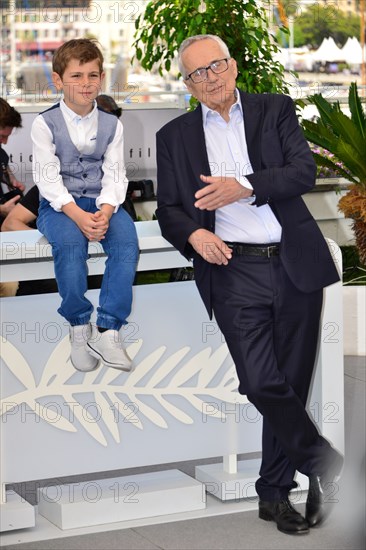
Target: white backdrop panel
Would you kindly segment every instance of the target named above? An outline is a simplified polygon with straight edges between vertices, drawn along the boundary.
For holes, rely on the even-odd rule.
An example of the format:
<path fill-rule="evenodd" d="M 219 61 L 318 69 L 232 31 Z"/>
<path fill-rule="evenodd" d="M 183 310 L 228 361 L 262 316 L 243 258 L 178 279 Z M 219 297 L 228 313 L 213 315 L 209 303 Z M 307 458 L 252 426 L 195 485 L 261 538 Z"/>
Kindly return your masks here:
<path fill-rule="evenodd" d="M 124 128 L 124 161 L 129 180 L 135 180 L 147 178 L 152 179 L 156 184 L 156 153 L 155 134 L 166 123 L 185 112 L 184 110 L 175 109 L 148 109 L 124 110 L 121 120 Z M 22 128 L 14 130 L 9 142 L 4 148 L 10 156 L 10 166 L 17 178 L 25 183 L 28 188 L 33 185 L 32 170 L 32 145 L 30 135 L 32 123 L 37 113 L 46 109 L 43 107 L 33 113 L 22 113 Z"/>
<path fill-rule="evenodd" d="M 1 423 L 2 480 L 8 482 L 22 481 L 201 458 L 226 454 L 260 450 L 261 418 L 256 409 L 237 393 L 237 382 L 234 365 L 215 322 L 209 321 L 193 282 L 135 286 L 133 309 L 129 324 L 122 332 L 122 337 L 137 366 L 133 373 L 128 374 L 104 367 L 85 375 L 74 370 L 69 360 L 70 348 L 66 325 L 56 311 L 59 304 L 59 295 L 43 295 L 2 299 L 1 385 L 2 411 Z M 89 291 L 89 296 L 96 304 L 98 291 Z"/>

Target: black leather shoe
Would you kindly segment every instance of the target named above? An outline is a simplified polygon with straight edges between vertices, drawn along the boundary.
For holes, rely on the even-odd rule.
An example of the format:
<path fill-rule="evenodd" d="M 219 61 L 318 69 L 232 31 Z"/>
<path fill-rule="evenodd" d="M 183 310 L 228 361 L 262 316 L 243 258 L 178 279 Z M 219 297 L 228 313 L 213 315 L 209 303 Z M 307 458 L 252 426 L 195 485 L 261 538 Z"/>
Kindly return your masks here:
<path fill-rule="evenodd" d="M 309 525 L 303 516 L 295 510 L 287 498 L 280 501 L 265 501 L 259 500 L 259 518 L 268 521 L 273 521 L 277 523 L 277 529 L 282 532 L 288 534 L 296 535 L 309 533 Z"/>
<path fill-rule="evenodd" d="M 322 523 L 329 515 L 333 505 L 336 501 L 337 497 L 336 495 L 338 491 L 334 482 L 342 469 L 343 463 L 343 458 L 338 452 L 337 455 L 325 474 L 319 475 L 315 474 L 309 476 L 309 488 L 306 506 L 306 513 L 305 517 L 310 527 L 313 527 Z"/>

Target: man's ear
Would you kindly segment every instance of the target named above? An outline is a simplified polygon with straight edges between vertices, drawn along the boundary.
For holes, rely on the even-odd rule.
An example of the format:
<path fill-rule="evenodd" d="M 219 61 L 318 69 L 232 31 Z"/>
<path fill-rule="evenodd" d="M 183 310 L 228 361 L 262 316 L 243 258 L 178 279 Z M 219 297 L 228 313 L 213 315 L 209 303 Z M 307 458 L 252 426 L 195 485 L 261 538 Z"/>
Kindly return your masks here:
<path fill-rule="evenodd" d="M 195 97 L 194 92 L 195 89 L 194 86 L 193 87 L 190 79 L 187 80 L 184 80 L 184 84 L 189 92 L 191 93 L 191 95 Z"/>
<path fill-rule="evenodd" d="M 63 85 L 62 80 L 59 74 L 55 72 L 52 72 L 52 81 L 58 91 L 63 89 Z"/>

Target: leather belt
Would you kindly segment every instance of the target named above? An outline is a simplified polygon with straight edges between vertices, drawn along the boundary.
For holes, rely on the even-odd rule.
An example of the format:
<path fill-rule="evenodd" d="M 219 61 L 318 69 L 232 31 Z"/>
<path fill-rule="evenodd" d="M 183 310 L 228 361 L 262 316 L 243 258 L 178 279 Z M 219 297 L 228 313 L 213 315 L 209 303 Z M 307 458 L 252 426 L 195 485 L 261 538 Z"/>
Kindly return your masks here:
<path fill-rule="evenodd" d="M 246 255 L 264 257 L 268 258 L 279 255 L 279 244 L 266 245 L 254 245 L 241 243 L 231 242 L 225 242 L 229 248 L 231 248 L 235 256 L 236 255 Z"/>

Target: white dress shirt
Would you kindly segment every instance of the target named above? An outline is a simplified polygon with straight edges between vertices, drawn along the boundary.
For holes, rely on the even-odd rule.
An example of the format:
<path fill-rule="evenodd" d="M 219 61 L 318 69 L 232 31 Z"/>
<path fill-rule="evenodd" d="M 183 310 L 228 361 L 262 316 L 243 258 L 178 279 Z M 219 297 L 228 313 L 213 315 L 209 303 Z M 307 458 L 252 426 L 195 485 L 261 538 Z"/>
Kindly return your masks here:
<path fill-rule="evenodd" d="M 249 189 L 254 189 L 245 176 L 254 172 L 253 171 L 248 154 L 244 126 L 243 111 L 240 96 L 237 90 L 237 102 L 231 107 L 229 115 L 230 119 L 228 123 L 224 120 L 218 112 L 209 109 L 206 105 L 202 104 L 203 124 L 207 151 L 212 176 L 220 176 L 235 177 L 240 184 Z M 258 207 L 252 204 L 255 199 L 253 196 L 246 199 L 242 199 L 215 210 L 215 232 L 223 241 L 259 244 L 280 242 L 282 229 L 277 219 L 269 205 L 265 205 Z"/>
<path fill-rule="evenodd" d="M 39 189 L 42 196 L 47 199 L 56 211 L 61 211 L 62 207 L 71 202 L 75 202 L 74 198 L 68 191 L 63 182 L 60 172 L 60 161 L 55 152 L 52 133 L 41 114 L 40 114 L 33 122 L 31 133 L 33 144 L 33 178 Z M 112 141 L 106 149 L 102 166 L 103 174 L 101 183 L 102 189 L 95 202 L 98 208 L 104 203 L 115 206 L 115 212 L 124 201 L 127 190 L 128 182 L 125 169 L 123 151 L 123 128 L 122 124 L 118 119 L 115 135 Z M 80 153 L 86 155 L 94 152 L 98 127 L 98 113 L 96 101 L 92 110 L 87 116 L 82 117 L 73 111 L 61 99 L 60 106 L 71 140 Z"/>

